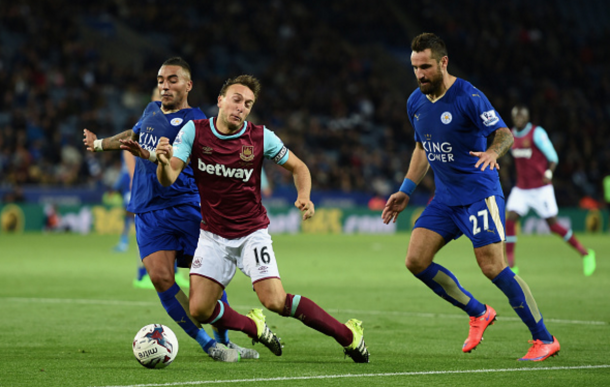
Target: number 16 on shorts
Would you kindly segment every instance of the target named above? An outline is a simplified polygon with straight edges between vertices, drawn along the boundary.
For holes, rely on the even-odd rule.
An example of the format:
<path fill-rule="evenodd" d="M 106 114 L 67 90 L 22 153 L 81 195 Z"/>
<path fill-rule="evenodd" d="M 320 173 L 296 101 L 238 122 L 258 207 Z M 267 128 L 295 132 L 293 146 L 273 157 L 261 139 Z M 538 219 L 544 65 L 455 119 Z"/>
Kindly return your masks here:
<path fill-rule="evenodd" d="M 266 278 L 279 278 L 279 272 L 275 255 L 273 250 L 271 237 L 266 230 L 258 230 L 247 237 L 249 240 L 244 251 L 244 256 L 243 261 L 244 267 L 243 272 L 250 277 L 253 283 Z"/>

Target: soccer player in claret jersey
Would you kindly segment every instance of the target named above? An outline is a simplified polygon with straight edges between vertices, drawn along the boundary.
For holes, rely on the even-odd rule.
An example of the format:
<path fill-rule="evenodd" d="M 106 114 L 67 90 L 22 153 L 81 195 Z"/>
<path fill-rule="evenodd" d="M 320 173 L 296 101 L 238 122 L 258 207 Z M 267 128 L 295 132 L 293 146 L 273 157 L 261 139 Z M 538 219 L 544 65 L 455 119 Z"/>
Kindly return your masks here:
<path fill-rule="evenodd" d="M 162 185 L 170 187 L 188 166 L 192 165 L 201 200 L 202 218 L 200 237 L 191 268 L 190 307 L 191 315 L 201 322 L 221 328 L 241 331 L 268 347 L 275 355 L 281 356 L 282 348 L 278 338 L 268 327 L 261 309 L 254 309 L 245 316 L 237 313 L 219 298 L 223 290 L 232 280 L 237 267 L 250 278 L 261 303 L 268 309 L 283 316 L 298 319 L 308 326 L 335 339 L 355 362 L 366 363 L 370 359 L 364 340 L 361 322 L 354 319 L 342 324 L 309 299 L 300 295 L 286 294 L 281 281 L 271 239 L 267 229 L 269 221 L 266 211 L 261 202 L 261 171 L 264 158 L 270 159 L 292 173 L 297 191 L 296 207 L 303 212 L 303 221 L 314 215 L 314 204 L 310 201 L 311 177 L 308 168 L 300 159 L 287 149 L 279 138 L 264 126 L 245 121 L 259 94 L 260 82 L 250 75 L 242 75 L 226 81 L 218 96 L 218 117 L 189 122 L 182 128 L 172 146 L 168 138 L 161 138 L 156 150 L 159 160 L 157 175 Z"/>
<path fill-rule="evenodd" d="M 437 252 L 448 243 L 464 234 L 472 241 L 477 262 L 482 271 L 507 297 L 511 306 L 530 330 L 533 337 L 532 345 L 526 355 L 518 360 L 541 361 L 558 353 L 560 348 L 558 341 L 546 329 L 542 316 L 526 283 L 512 272 L 504 261 L 504 200 L 497 170 L 497 158 L 507 152 L 513 142 L 513 136 L 483 93 L 471 84 L 448 73 L 448 55 L 444 41 L 432 33 L 423 33 L 412 40 L 411 63 L 419 86 L 407 100 L 407 113 L 415 132 L 416 145 L 403 185 L 388 200 L 382 214 L 384 223 L 395 222 L 400 212 L 404 210 L 415 187 L 423 178 L 429 167 L 433 168 L 436 187 L 435 196 L 415 223 L 407 251 L 406 266 L 420 280 L 441 297 L 467 313 L 470 317 L 469 333 L 461 350 L 467 354 L 478 346 L 486 329 L 496 318 L 496 311 L 490 306 L 482 303 L 463 287 L 449 270 L 433 261 Z M 490 135 L 494 138 L 487 149 L 487 139 Z"/>
<path fill-rule="evenodd" d="M 514 126 L 512 130 L 515 140 L 511 151 L 515 164 L 517 176 L 516 186 L 512 189 L 507 201 L 508 217 L 506 223 L 506 248 L 508 264 L 517 275 L 519 270 L 515 264 L 516 224 L 521 217 L 526 215 L 531 208 L 544 220 L 545 219 L 551 231 L 561 237 L 575 249 L 579 252 L 583 259 L 583 270 L 585 276 L 590 276 L 595 271 L 596 265 L 595 254 L 593 250 L 587 250 L 577 239 L 571 231 L 559 224 L 557 219 L 558 209 L 551 180 L 558 161 L 558 156 L 546 132 L 542 127 L 530 123 L 529 110 L 524 105 L 518 105 L 513 108 L 511 113 Z"/>
<path fill-rule="evenodd" d="M 156 177 L 156 157 L 154 149 L 160 137 L 174 138 L 185 123 L 191 120 L 206 117 L 200 109 L 189 107 L 188 94 L 192 87 L 190 66 L 182 58 L 174 57 L 164 62 L 157 75 L 157 84 L 162 100 L 149 103 L 140 119 L 133 128 L 109 138 L 100 139 L 85 128 L 83 141 L 88 150 L 92 152 L 125 149 L 137 156 L 132 186 L 131 198 L 127 210 L 135 214 L 136 238 L 141 258 L 164 308 L 173 320 L 190 336 L 197 341 L 205 352 L 216 361 L 236 362 L 242 358 L 259 358 L 258 353 L 251 349 L 240 347 L 229 341 L 228 331 L 214 332 L 216 340 L 212 339 L 195 319 L 188 312 L 188 299 L 175 280 L 175 261 L 181 267 L 190 267 L 198 236 L 197 229 L 201 221 L 199 199 L 191 167 L 187 168 L 172 187 L 167 188 L 160 185 Z M 226 294 L 221 294 L 222 298 L 226 300 Z"/>

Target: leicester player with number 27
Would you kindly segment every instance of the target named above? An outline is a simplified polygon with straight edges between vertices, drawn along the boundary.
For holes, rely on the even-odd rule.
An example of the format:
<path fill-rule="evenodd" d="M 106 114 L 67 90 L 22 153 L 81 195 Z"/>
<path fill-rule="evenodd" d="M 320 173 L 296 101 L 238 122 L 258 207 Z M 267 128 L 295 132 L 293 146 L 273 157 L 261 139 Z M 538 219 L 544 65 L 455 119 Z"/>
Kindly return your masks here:
<path fill-rule="evenodd" d="M 478 346 L 486 329 L 496 318 L 496 311 L 490 306 L 482 303 L 460 285 L 456 277 L 446 268 L 433 262 L 435 255 L 444 245 L 464 234 L 472 241 L 477 262 L 482 271 L 507 297 L 512 307 L 529 329 L 533 337 L 532 346 L 526 355 L 518 360 L 540 361 L 556 354 L 560 348 L 559 343 L 548 331 L 535 301 L 526 283 L 512 272 L 504 261 L 504 199 L 499 180 L 497 159 L 509 150 L 513 142 L 513 136 L 483 93 L 467 82 L 447 73 L 448 57 L 445 43 L 435 34 L 423 33 L 412 40 L 411 62 L 419 87 L 410 96 L 407 103 L 407 113 L 415 132 L 416 146 L 402 187 L 388 199 L 381 217 L 386 224 L 393 220 L 404 210 L 415 187 L 423 178 L 429 167 L 434 170 L 436 190 L 435 196 L 415 223 L 407 252 L 406 267 L 420 280 L 438 295 L 466 312 L 470 317 L 469 334 L 461 350 L 467 354 Z M 487 138 L 493 136 L 492 144 L 487 149 Z"/>

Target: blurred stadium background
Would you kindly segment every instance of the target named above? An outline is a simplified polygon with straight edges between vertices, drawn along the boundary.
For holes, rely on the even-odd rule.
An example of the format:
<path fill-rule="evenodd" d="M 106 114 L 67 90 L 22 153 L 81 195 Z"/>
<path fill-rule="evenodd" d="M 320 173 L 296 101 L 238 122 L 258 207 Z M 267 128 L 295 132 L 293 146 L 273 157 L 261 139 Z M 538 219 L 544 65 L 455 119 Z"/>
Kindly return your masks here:
<path fill-rule="evenodd" d="M 529 106 L 533 121 L 547 129 L 560 158 L 554 181 L 562 220 L 571 222 L 575 231 L 607 231 L 607 199 L 603 187 L 604 177 L 610 175 L 610 70 L 610 9 L 604 0 L 566 0 L 491 2 L 480 0 L 460 1 L 334 1 L 231 0 L 216 2 L 186 1 L 181 2 L 106 0 L 87 2 L 32 0 L 0 3 L 0 204 L 3 230 L 41 230 L 49 220 L 49 211 L 72 218 L 66 225 L 74 231 L 121 232 L 121 211 L 99 205 L 120 171 L 119 153 L 86 154 L 82 142 L 82 128 L 87 128 L 104 137 L 132 127 L 150 98 L 160 64 L 170 56 L 182 56 L 192 65 L 194 84 L 189 103 L 214 116 L 217 92 L 226 78 L 247 72 L 261 78 L 264 88 L 250 121 L 267 124 L 311 168 L 314 182 L 314 200 L 322 212 L 307 232 L 394 232 L 395 228 L 381 228 L 375 209 L 402 181 L 414 146 L 413 131 L 406 116 L 406 99 L 416 86 L 409 61 L 411 39 L 420 32 L 435 32 L 448 42 L 451 73 L 469 80 L 486 94 L 508 124 L 512 106 L 519 102 Z M 298 232 L 301 225 L 288 209 L 294 200 L 291 177 L 272 165 L 267 170 L 274 192 L 266 201 L 277 231 Z M 416 205 L 425 205 L 434 190 L 431 171 L 412 199 Z M 507 195 L 515 179 L 510 155 L 502 159 L 501 181 Z M 544 224 L 532 220 L 526 230 L 544 232 Z M 407 229 L 411 218 L 406 216 L 397 229 Z"/>

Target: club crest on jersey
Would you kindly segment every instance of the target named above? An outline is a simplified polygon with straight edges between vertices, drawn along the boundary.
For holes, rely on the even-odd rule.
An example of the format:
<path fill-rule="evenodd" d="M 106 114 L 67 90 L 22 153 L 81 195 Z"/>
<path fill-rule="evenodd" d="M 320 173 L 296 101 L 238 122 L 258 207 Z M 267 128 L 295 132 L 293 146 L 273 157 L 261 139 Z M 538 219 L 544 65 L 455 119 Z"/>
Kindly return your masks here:
<path fill-rule="evenodd" d="M 240 154 L 240 158 L 244 161 L 252 161 L 254 158 L 254 146 L 248 146 L 244 145 L 243 147 L 242 145 L 242 151 Z"/>
<path fill-rule="evenodd" d="M 446 111 L 447 112 L 442 113 L 440 118 L 442 123 L 445 124 L 449 124 L 452 120 L 452 115 L 450 112 Z"/>
<path fill-rule="evenodd" d="M 176 126 L 180 125 L 183 121 L 183 119 L 178 117 L 177 117 L 175 118 L 174 118 L 170 121 L 171 125 Z"/>
<path fill-rule="evenodd" d="M 495 110 L 491 110 L 481 114 L 480 117 L 482 118 L 484 126 L 491 126 L 496 124 L 499 120 L 498 116 L 496 114 Z"/>

